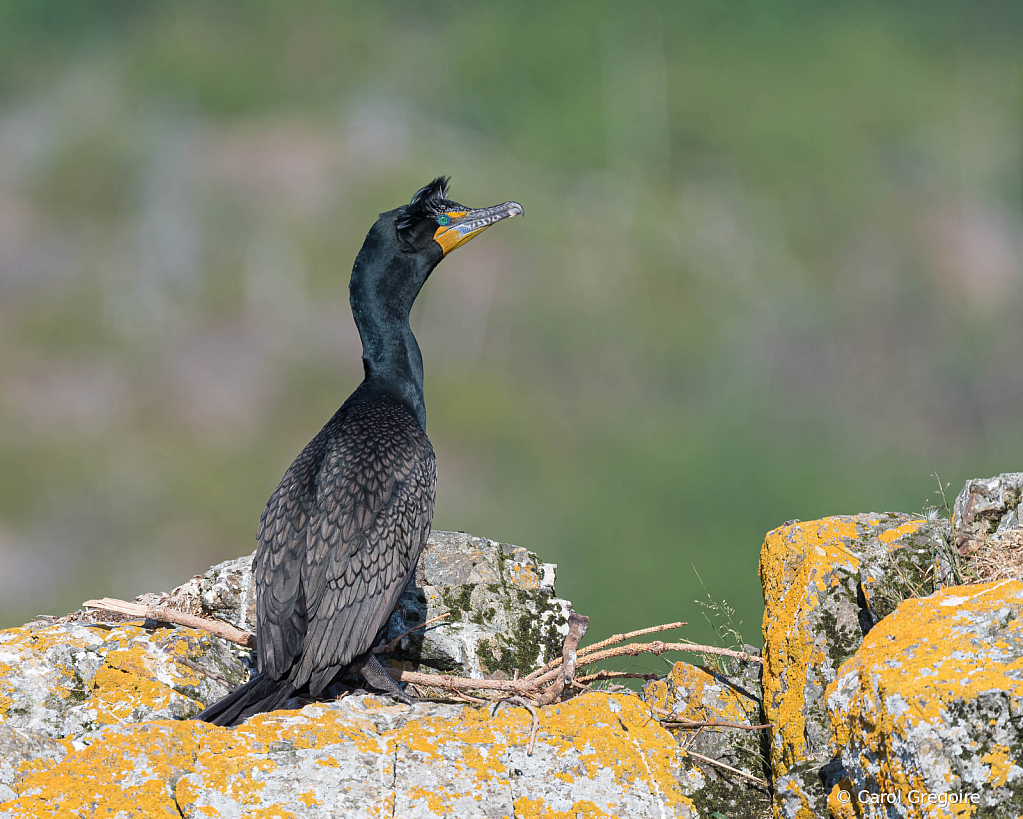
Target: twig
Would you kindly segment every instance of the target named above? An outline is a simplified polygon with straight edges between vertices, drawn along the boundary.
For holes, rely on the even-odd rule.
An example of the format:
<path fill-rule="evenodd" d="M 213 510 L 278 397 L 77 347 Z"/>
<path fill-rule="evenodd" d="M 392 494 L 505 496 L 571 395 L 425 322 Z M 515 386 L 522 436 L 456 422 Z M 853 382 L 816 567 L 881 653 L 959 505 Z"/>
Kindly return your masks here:
<path fill-rule="evenodd" d="M 148 606 L 110 598 L 103 598 L 98 600 L 88 600 L 83 603 L 83 608 L 89 608 L 115 612 L 132 617 L 140 617 L 195 628 L 203 629 L 217 636 L 247 648 L 256 648 L 255 635 L 216 619 L 202 617 L 178 611 L 162 606 Z"/>
<path fill-rule="evenodd" d="M 579 649 L 578 653 L 579 657 L 586 656 L 602 648 L 619 643 L 631 638 L 645 634 L 669 630 L 688 625 L 684 622 L 676 622 L 656 626 L 616 635 L 594 644 Z M 545 674 L 550 670 L 558 667 L 561 663 L 560 658 L 551 661 L 527 675 L 524 679 L 531 680 Z"/>
<path fill-rule="evenodd" d="M 408 629 L 387 643 L 376 647 L 372 650 L 374 654 L 381 654 L 388 653 L 394 650 L 402 639 L 415 631 L 422 629 L 431 624 L 450 616 L 450 612 L 445 612 L 422 623 Z"/>
<path fill-rule="evenodd" d="M 768 787 L 768 782 L 714 759 L 702 755 L 692 751 L 686 751 L 688 755 L 706 763 L 722 768 L 756 783 L 763 787 Z"/>
<path fill-rule="evenodd" d="M 774 726 L 770 723 L 753 726 L 730 722 L 706 721 L 664 720 L 659 722 L 663 727 L 670 728 L 684 728 L 689 729 L 709 727 L 726 728 L 730 728 L 751 731 L 762 730 L 766 730 Z"/>
<path fill-rule="evenodd" d="M 569 618 L 569 633 L 565 640 L 562 658 L 533 671 L 529 675 L 511 680 L 478 680 L 447 675 L 388 669 L 388 673 L 399 682 L 436 688 L 476 701 L 482 692 L 491 692 L 491 696 L 523 696 L 533 698 L 542 706 L 557 701 L 566 688 L 576 688 L 575 669 L 615 656 L 684 651 L 728 656 L 751 662 L 762 662 L 761 658 L 742 652 L 688 643 L 636 643 L 601 649 L 634 636 L 679 627 L 685 623 L 672 623 L 617 635 L 583 649 L 578 647 L 588 624 L 588 618 L 574 614 Z M 228 641 L 247 648 L 255 648 L 255 636 L 220 620 L 190 614 L 161 606 L 149 606 L 108 598 L 85 601 L 82 607 L 102 610 L 205 630 Z M 582 682 L 619 677 L 650 678 L 650 675 L 633 675 L 623 672 L 600 671 L 578 679 Z M 394 645 L 409 633 L 437 621 L 447 615 L 441 615 L 413 628 L 392 641 Z M 468 696 L 467 691 L 477 691 L 477 697 Z M 394 648 L 389 644 L 384 649 Z"/>
<path fill-rule="evenodd" d="M 531 727 L 529 741 L 527 748 L 527 756 L 531 756 L 533 752 L 535 741 L 539 726 L 539 717 L 536 708 L 538 704 L 522 697 L 516 696 L 512 696 L 497 700 L 492 702 L 489 708 L 489 714 L 492 719 L 502 704 L 513 704 L 527 709 L 531 716 Z"/>
<path fill-rule="evenodd" d="M 225 677 L 215 672 L 205 669 L 188 659 L 181 657 L 174 657 L 174 661 L 191 669 L 226 686 L 232 685 Z"/>
<path fill-rule="evenodd" d="M 601 670 L 594 673 L 577 677 L 576 682 L 583 683 L 587 683 L 599 680 L 614 679 L 642 679 L 647 681 L 656 679 L 660 679 L 663 675 L 659 675 L 655 673 L 636 673 L 620 671 L 605 670 Z"/>
<path fill-rule="evenodd" d="M 688 625 L 687 622 L 679 621 L 641 629 L 621 634 L 617 634 L 600 642 L 590 645 L 580 649 L 580 656 L 585 656 L 608 646 L 617 644 L 626 640 L 647 634 L 680 628 Z"/>
<path fill-rule="evenodd" d="M 762 658 L 752 654 L 711 646 L 707 646 L 690 643 L 666 643 L 659 641 L 651 643 L 634 643 L 616 647 L 593 653 L 580 660 L 579 665 L 587 665 L 616 656 L 635 656 L 642 653 L 662 654 L 666 651 L 675 651 L 722 655 L 734 658 L 744 662 L 763 663 Z"/>
<path fill-rule="evenodd" d="M 433 687 L 448 691 L 460 691 L 469 690 L 506 692 L 516 694 L 527 693 L 534 688 L 523 685 L 523 681 L 483 679 L 471 679 L 441 674 L 428 674 L 391 668 L 386 668 L 387 673 L 398 682 L 411 683 L 416 685 Z"/>
<path fill-rule="evenodd" d="M 553 683 L 537 700 L 540 705 L 547 705 L 558 699 L 566 686 L 571 686 L 574 677 L 578 656 L 578 646 L 588 627 L 589 617 L 573 613 L 568 620 L 568 633 L 563 645 L 563 660 L 559 675 L 555 679 Z"/>

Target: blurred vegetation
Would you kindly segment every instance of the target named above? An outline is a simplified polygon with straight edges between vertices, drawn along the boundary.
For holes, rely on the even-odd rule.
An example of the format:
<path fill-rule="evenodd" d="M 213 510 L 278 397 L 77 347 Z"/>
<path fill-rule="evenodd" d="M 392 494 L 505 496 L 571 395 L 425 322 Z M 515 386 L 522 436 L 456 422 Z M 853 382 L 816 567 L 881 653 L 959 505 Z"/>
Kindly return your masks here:
<path fill-rule="evenodd" d="M 747 641 L 760 644 L 757 554 L 765 532 L 789 519 L 876 510 L 920 511 L 934 487 L 933 471 L 953 483 L 1022 467 L 1023 308 L 1023 7 L 1015 3 L 644 3 L 377 4 L 94 0 L 0 4 L 0 626 L 71 609 L 85 598 L 169 588 L 217 561 L 251 550 L 259 512 L 286 466 L 360 379 L 359 347 L 346 302 L 350 264 L 376 213 L 397 206 L 437 173 L 453 175 L 453 197 L 473 206 L 521 200 L 529 217 L 500 225 L 447 260 L 425 289 L 412 319 L 426 359 L 430 435 L 438 449 L 440 481 L 435 528 L 465 530 L 525 546 L 560 564 L 559 590 L 592 618 L 591 636 L 687 618 L 691 640 L 713 639 L 696 598 L 726 598 Z"/>

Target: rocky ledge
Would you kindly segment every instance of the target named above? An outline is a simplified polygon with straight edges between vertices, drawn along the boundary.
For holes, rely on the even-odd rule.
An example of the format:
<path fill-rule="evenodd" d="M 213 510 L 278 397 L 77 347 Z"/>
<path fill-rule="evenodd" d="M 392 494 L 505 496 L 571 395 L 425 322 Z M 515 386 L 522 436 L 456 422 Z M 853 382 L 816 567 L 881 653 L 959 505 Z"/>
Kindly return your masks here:
<path fill-rule="evenodd" d="M 733 661 L 701 666 L 681 662 L 637 693 L 602 681 L 536 711 L 509 702 L 495 709 L 466 702 L 421 700 L 411 707 L 365 693 L 252 718 L 233 730 L 185 719 L 249 677 L 252 653 L 200 629 L 85 611 L 0 632 L 0 817 L 633 817 L 1022 816 L 1023 807 L 1023 531 L 1016 511 L 1023 493 L 1023 473 L 966 483 L 950 521 L 904 514 L 866 514 L 790 523 L 767 534 L 759 561 L 765 601 L 763 664 Z M 459 533 L 437 532 L 388 626 L 388 641 L 441 614 L 438 624 L 400 639 L 390 660 L 392 667 L 478 679 L 510 679 L 560 656 L 572 608 L 554 593 L 555 568 L 524 549 Z M 143 595 L 140 602 L 223 619 L 246 630 L 254 627 L 250 556 L 220 564 L 167 594 Z"/>

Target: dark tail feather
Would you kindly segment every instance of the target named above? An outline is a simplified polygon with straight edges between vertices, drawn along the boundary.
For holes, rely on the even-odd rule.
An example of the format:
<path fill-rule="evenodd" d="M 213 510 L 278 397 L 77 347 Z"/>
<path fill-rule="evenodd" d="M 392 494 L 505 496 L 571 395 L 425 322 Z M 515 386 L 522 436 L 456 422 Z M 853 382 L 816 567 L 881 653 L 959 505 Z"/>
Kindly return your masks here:
<path fill-rule="evenodd" d="M 259 674 L 251 680 L 201 712 L 192 718 L 225 727 L 236 725 L 254 714 L 276 710 L 294 695 L 297 690 L 286 680 L 272 680 L 263 674 Z"/>

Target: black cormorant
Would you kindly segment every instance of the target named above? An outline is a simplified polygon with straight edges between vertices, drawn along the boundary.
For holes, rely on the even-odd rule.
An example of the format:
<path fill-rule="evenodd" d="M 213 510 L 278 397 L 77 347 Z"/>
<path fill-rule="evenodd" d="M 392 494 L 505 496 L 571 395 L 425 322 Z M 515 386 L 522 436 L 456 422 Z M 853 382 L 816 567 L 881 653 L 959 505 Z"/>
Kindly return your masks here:
<path fill-rule="evenodd" d="M 410 701 L 370 651 L 410 578 L 430 531 L 435 499 L 436 461 L 426 432 L 422 356 L 409 324 L 409 313 L 423 284 L 443 257 L 501 219 L 524 213 L 515 201 L 483 209 L 470 209 L 447 199 L 447 178 L 441 177 L 418 191 L 409 204 L 381 215 L 368 234 L 353 267 L 349 299 L 363 345 L 364 380 L 290 466 L 268 502 L 260 520 L 253 569 L 256 584 L 258 673 L 245 684 L 195 717 L 219 725 L 233 725 L 255 714 L 321 696 L 340 672 L 357 668 L 369 684 L 405 701 Z"/>

